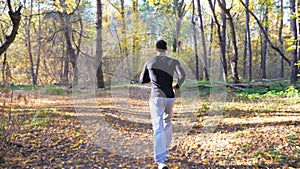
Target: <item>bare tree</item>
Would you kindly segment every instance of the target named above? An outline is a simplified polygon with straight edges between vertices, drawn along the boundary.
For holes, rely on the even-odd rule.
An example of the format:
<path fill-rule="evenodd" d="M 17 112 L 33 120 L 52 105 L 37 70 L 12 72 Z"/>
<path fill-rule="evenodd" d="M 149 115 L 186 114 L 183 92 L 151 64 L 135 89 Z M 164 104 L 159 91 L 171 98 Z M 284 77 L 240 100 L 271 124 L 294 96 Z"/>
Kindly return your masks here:
<path fill-rule="evenodd" d="M 250 18 L 249 13 L 250 12 L 246 11 L 246 21 L 245 38 L 245 46 L 244 53 L 244 75 L 245 77 L 246 63 L 246 59 L 248 55 L 248 82 L 251 82 L 252 78 L 252 51 L 251 42 L 250 29 L 249 24 L 250 26 Z M 248 9 L 249 5 L 249 0 L 246 0 L 246 6 Z"/>
<path fill-rule="evenodd" d="M 266 79 L 267 78 L 266 67 L 267 53 L 267 49 L 268 45 L 267 36 L 264 36 L 264 38 L 261 45 L 261 77 L 262 79 Z M 264 29 L 265 33 L 268 34 L 269 30 L 268 25 L 269 19 L 268 15 L 269 11 L 269 5 L 266 1 L 264 4 L 264 6 L 265 8 L 263 16 L 264 24 L 265 22 Z"/>
<path fill-rule="evenodd" d="M 194 0 L 193 0 L 192 5 L 193 3 L 192 16 L 192 20 L 191 20 L 193 27 L 193 35 L 195 55 L 195 68 L 196 80 L 199 80 L 199 64 L 198 49 L 197 33 L 195 23 L 196 25 L 195 9 Z"/>
<path fill-rule="evenodd" d="M 108 1 L 112 7 L 113 7 L 120 13 L 121 17 L 121 38 L 118 38 L 119 42 L 118 41 L 119 45 L 120 52 L 123 56 L 127 57 L 129 54 L 129 53 L 127 45 L 127 41 L 126 24 L 125 7 L 125 2 L 124 0 L 120 0 L 120 6 L 117 5 L 119 4 L 113 4 L 115 3 L 111 2 L 113 0 L 108 0 Z M 119 36 L 118 33 L 117 36 Z M 117 34 L 117 31 L 116 32 Z"/>
<path fill-rule="evenodd" d="M 139 41 L 137 33 L 138 29 L 138 22 L 137 22 L 139 17 L 138 10 L 138 5 L 139 7 L 138 0 L 132 0 L 133 16 L 133 28 L 132 32 L 133 30 L 132 43 L 132 53 L 134 54 L 136 53 L 138 49 Z"/>
<path fill-rule="evenodd" d="M 41 52 L 41 26 L 40 3 L 38 0 L 38 16 L 37 14 L 38 20 L 38 27 L 37 36 L 38 48 L 36 60 L 36 62 L 34 58 L 35 58 L 32 52 L 32 46 L 31 41 L 32 43 L 31 35 L 32 37 L 31 30 L 31 26 L 33 14 L 33 0 L 30 1 L 29 15 L 27 19 L 26 26 L 27 44 L 27 49 L 30 62 L 30 69 L 32 81 L 33 86 L 36 86 L 38 82 L 38 76 L 40 64 Z"/>
<path fill-rule="evenodd" d="M 223 39 L 221 31 L 221 26 L 218 19 L 216 14 L 215 11 L 215 3 L 212 2 L 212 0 L 208 0 L 210 8 L 212 12 L 213 16 L 213 20 L 216 26 L 216 29 L 219 41 L 220 51 L 221 56 L 220 58 L 223 68 L 224 75 L 227 79 L 227 68 L 226 53 L 223 51 L 225 51 L 225 47 L 223 43 L 222 44 L 223 40 Z"/>
<path fill-rule="evenodd" d="M 102 53 L 103 55 L 102 46 L 102 5 L 101 0 L 97 0 L 97 23 L 96 30 L 97 28 L 96 46 L 97 46 L 96 49 L 97 66 L 97 74 L 96 72 L 97 80 L 97 87 L 99 88 L 103 88 L 105 87 L 103 78 L 102 61 Z"/>
<path fill-rule="evenodd" d="M 136 81 L 136 77 L 134 77 L 136 74 L 138 70 L 137 71 L 138 59 L 139 56 L 138 53 L 140 41 L 140 38 L 138 34 L 139 24 L 138 25 L 139 14 L 138 9 L 139 5 L 139 1 L 137 0 L 132 0 L 132 10 L 133 14 L 132 19 L 133 24 L 132 33 L 133 33 L 132 38 L 132 60 L 131 67 L 129 73 L 130 78 L 135 79 Z"/>
<path fill-rule="evenodd" d="M 63 10 L 62 12 L 58 11 L 59 16 L 63 30 L 64 37 L 66 42 L 66 57 L 68 57 L 73 69 L 73 83 L 72 81 L 73 86 L 76 86 L 78 83 L 78 72 L 77 61 L 78 55 L 76 55 L 74 47 L 73 48 L 71 37 L 72 39 L 72 29 L 70 19 L 71 21 L 71 15 L 73 15 L 78 8 L 79 4 L 80 4 L 80 0 L 77 2 L 76 7 L 72 10 L 74 11 L 68 12 L 66 11 L 66 7 L 62 0 L 59 4 L 63 6 Z M 82 36 L 81 34 L 80 36 Z"/>
<path fill-rule="evenodd" d="M 229 10 L 233 8 L 231 8 L 227 9 L 226 6 L 225 0 L 222 2 L 219 0 L 218 1 L 218 3 L 220 7 L 225 14 L 228 20 L 230 31 L 232 41 L 232 45 L 234 53 L 232 57 L 230 59 L 232 75 L 232 80 L 233 78 L 234 83 L 239 83 L 238 68 L 237 70 L 238 62 L 238 50 L 236 38 L 236 33 L 233 21 L 233 18 Z"/>
<path fill-rule="evenodd" d="M 282 35 L 283 27 L 283 19 L 284 15 L 283 6 L 283 0 L 280 0 L 280 10 L 278 18 L 280 18 L 280 22 L 279 20 L 280 24 L 279 26 L 278 37 L 279 47 L 282 52 L 283 50 L 283 39 Z M 281 68 L 280 66 L 280 77 L 283 78 L 284 78 L 284 61 L 282 57 L 280 61 Z"/>
<path fill-rule="evenodd" d="M 207 53 L 206 41 L 205 37 L 203 20 L 202 13 L 202 9 L 200 1 L 201 0 L 197 0 L 197 4 L 198 12 L 199 22 L 200 32 L 202 44 L 202 51 L 203 51 L 202 55 L 203 71 L 203 77 L 205 80 L 209 80 L 208 68 Z"/>
<path fill-rule="evenodd" d="M 2 83 L 4 86 L 8 86 L 9 79 L 11 76 L 11 74 L 9 64 L 7 61 L 7 52 L 4 52 L 3 54 L 4 58 L 3 56 L 2 69 Z M 6 29 L 4 29 L 2 24 L 0 24 L 1 30 L 1 37 L 0 42 L 1 44 L 5 42 L 6 41 L 5 30 Z"/>
<path fill-rule="evenodd" d="M 21 18 L 21 13 L 22 5 L 21 5 L 14 11 L 11 4 L 11 0 L 7 0 L 8 7 L 9 11 L 8 14 L 9 12 L 10 19 L 13 25 L 11 32 L 6 38 L 6 40 L 0 47 L 0 56 L 4 53 L 13 42 L 14 41 L 16 36 L 18 32 L 19 27 Z"/>
<path fill-rule="evenodd" d="M 35 87 L 37 84 L 37 80 L 36 75 L 34 69 L 34 64 L 35 66 L 32 52 L 31 41 L 32 41 L 31 38 L 31 30 L 30 26 L 31 27 L 32 18 L 33 14 L 32 16 L 33 4 L 33 0 L 31 0 L 30 3 L 30 8 L 29 12 L 30 11 L 27 21 L 26 27 L 27 43 L 27 49 L 30 62 L 30 69 L 32 81 L 32 83 Z"/>
<path fill-rule="evenodd" d="M 264 29 L 263 25 L 262 24 L 254 13 L 246 7 L 245 3 L 241 0 L 240 1 L 241 3 L 249 13 L 255 20 L 260 28 L 262 32 L 266 38 L 267 41 L 271 48 L 275 50 L 278 54 L 279 53 L 282 58 L 290 65 L 291 65 L 291 62 L 278 47 L 273 44 L 269 38 L 269 37 L 267 33 Z"/>
<path fill-rule="evenodd" d="M 293 16 L 294 15 L 296 15 L 296 4 L 295 0 L 290 0 L 290 9 L 292 16 L 291 19 L 291 31 L 292 35 L 294 38 L 293 49 L 291 51 L 291 59 L 290 72 L 291 70 L 290 77 L 290 82 L 291 84 L 295 84 L 297 80 L 297 74 L 298 72 L 296 64 L 297 62 L 297 54 L 298 42 L 297 37 L 298 39 L 297 20 L 296 22 L 297 17 Z"/>
<path fill-rule="evenodd" d="M 41 35 L 42 30 L 41 28 L 41 24 L 42 26 L 41 21 L 41 11 L 40 0 L 37 0 L 38 2 L 37 1 L 38 5 L 38 30 L 37 37 L 38 35 L 37 39 L 38 38 L 37 42 L 38 40 L 38 48 L 37 57 L 36 68 L 35 73 L 36 83 L 38 80 L 39 70 L 40 66 L 41 50 L 42 45 L 41 38 L 42 40 Z"/>
<path fill-rule="evenodd" d="M 224 65 L 224 69 L 226 73 L 224 74 L 226 74 L 226 78 L 227 78 L 228 70 L 227 64 L 226 51 L 227 45 L 226 40 L 227 32 L 226 30 L 227 28 L 226 15 L 224 11 L 222 11 L 221 14 L 221 18 L 222 24 L 221 29 L 222 27 L 221 32 L 221 37 L 220 41 L 221 45 L 221 50 L 222 58 L 225 58 L 222 60 L 226 60 L 226 62 L 222 63 L 227 65 Z M 224 0 L 222 0 L 223 5 L 226 7 L 226 1 Z M 216 6 L 216 1 L 215 4 Z"/>
<path fill-rule="evenodd" d="M 73 84 L 74 86 L 78 84 L 78 74 L 77 59 L 76 55 L 75 50 L 72 45 L 71 39 L 71 35 L 72 31 L 70 20 L 70 15 L 69 15 L 64 12 L 60 12 L 59 14 L 61 21 L 62 26 L 63 28 L 63 32 L 66 43 L 66 55 L 71 63 L 73 70 Z M 69 63 L 64 63 L 67 64 Z"/>
<path fill-rule="evenodd" d="M 247 34 L 247 27 L 245 30 L 244 45 L 243 61 L 243 78 L 246 78 L 246 74 L 247 60 L 247 52 L 248 54 L 247 49 L 248 48 L 247 45 L 248 41 Z M 246 20 L 246 28 L 247 26 L 247 18 Z"/>
<path fill-rule="evenodd" d="M 297 54 L 296 61 L 297 64 L 295 65 L 296 67 L 296 73 L 298 73 L 298 75 L 296 75 L 296 81 L 298 81 L 300 76 L 300 66 L 299 68 L 300 64 L 300 42 L 298 39 L 297 43 L 298 42 Z M 300 14 L 300 10 L 299 12 L 300 6 L 300 1 L 298 0 L 297 7 L 296 9 L 298 9 L 296 15 L 298 19 L 297 21 L 298 23 L 297 25 L 298 27 L 297 31 L 298 30 L 297 34 L 298 32 L 298 37 L 299 39 L 300 29 L 300 20 L 299 22 Z"/>
<path fill-rule="evenodd" d="M 176 19 L 175 32 L 173 36 L 173 50 L 172 50 L 175 54 L 177 50 L 177 49 L 180 44 L 180 42 L 178 38 L 179 38 L 179 35 L 181 27 L 181 23 L 186 11 L 185 12 L 186 3 L 185 5 L 184 0 L 182 0 L 179 2 L 178 0 L 174 0 L 174 2 L 173 6 Z"/>

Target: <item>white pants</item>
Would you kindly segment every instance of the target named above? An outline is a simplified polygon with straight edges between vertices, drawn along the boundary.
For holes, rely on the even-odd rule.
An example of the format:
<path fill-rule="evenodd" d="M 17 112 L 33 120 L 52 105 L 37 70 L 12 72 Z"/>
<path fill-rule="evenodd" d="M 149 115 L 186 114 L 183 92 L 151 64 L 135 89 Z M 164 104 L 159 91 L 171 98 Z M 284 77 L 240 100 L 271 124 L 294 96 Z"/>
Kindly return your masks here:
<path fill-rule="evenodd" d="M 154 97 L 152 98 L 151 98 L 149 102 L 151 117 L 152 124 L 154 135 L 154 160 L 159 163 L 163 163 L 165 162 L 166 154 L 167 151 L 172 139 L 172 128 L 171 119 L 173 111 L 174 102 L 175 100 L 174 98 Z"/>

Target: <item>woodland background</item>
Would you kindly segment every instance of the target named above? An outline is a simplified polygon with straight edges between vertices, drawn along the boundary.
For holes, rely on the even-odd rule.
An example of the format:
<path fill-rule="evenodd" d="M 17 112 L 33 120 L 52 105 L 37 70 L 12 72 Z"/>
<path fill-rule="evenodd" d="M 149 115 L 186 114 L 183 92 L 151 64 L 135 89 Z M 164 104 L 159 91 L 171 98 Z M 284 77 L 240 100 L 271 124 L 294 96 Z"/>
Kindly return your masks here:
<path fill-rule="evenodd" d="M 220 58 L 221 70 L 227 81 L 235 83 L 266 79 L 287 79 L 294 85 L 298 79 L 297 75 L 298 71 L 297 63 L 299 59 L 299 14 L 298 10 L 300 2 L 296 1 L 271 0 L 265 1 L 244 1 L 238 0 L 228 1 L 222 0 L 194 1 L 151 1 L 140 1 L 136 0 L 128 1 L 88 1 L 82 0 L 76 1 L 72 0 L 58 1 L 27 0 L 21 1 L 1 0 L 1 53 L 2 63 L 1 84 L 6 86 L 9 82 L 18 85 L 69 84 L 78 81 L 78 69 L 82 69 L 77 65 L 78 59 L 91 59 L 96 63 L 91 70 L 97 72 L 98 87 L 104 87 L 104 81 L 108 82 L 123 59 L 127 59 L 127 67 L 129 71 L 129 79 L 136 79 L 141 65 L 143 56 L 149 57 L 153 54 L 142 52 L 154 48 L 155 41 L 159 39 L 166 39 L 169 45 L 170 56 L 184 61 L 193 72 L 196 80 L 209 80 L 211 64 L 209 59 Z"/>

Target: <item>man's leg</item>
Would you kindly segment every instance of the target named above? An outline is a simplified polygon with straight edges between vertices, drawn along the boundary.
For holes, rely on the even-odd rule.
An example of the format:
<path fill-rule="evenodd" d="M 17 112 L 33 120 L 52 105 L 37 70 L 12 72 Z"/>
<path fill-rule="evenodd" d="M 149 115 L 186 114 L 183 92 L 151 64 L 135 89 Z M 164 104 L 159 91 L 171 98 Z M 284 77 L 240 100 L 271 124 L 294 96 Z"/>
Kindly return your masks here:
<path fill-rule="evenodd" d="M 166 104 L 164 116 L 164 125 L 166 136 L 166 150 L 168 150 L 170 144 L 172 139 L 172 122 L 171 120 L 173 112 L 174 103 L 175 99 L 173 98 L 166 98 Z"/>
<path fill-rule="evenodd" d="M 158 163 L 163 163 L 165 162 L 166 154 L 166 138 L 165 131 L 163 123 L 163 116 L 165 109 L 166 101 L 165 103 L 165 98 L 161 97 L 153 97 L 155 98 L 151 98 L 149 103 L 150 107 L 151 118 L 154 135 L 154 160 Z"/>

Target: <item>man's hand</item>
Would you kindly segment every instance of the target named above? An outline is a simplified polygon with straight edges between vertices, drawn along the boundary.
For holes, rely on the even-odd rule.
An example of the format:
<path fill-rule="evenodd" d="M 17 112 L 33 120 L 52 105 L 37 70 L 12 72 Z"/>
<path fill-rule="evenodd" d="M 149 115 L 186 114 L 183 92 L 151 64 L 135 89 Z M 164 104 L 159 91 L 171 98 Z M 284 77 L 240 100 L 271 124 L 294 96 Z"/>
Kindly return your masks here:
<path fill-rule="evenodd" d="M 173 92 L 176 93 L 180 90 L 176 87 L 173 87 Z"/>

